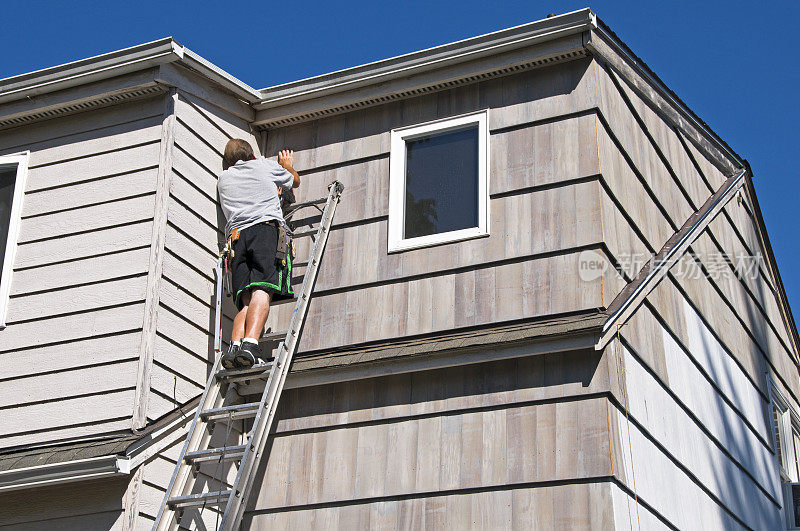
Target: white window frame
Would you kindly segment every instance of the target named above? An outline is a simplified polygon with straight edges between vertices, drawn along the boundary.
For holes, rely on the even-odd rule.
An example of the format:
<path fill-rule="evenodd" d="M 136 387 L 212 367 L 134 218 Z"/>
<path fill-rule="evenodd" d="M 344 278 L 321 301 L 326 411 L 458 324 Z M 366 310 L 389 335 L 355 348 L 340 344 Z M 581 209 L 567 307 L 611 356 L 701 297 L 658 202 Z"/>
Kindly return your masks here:
<path fill-rule="evenodd" d="M 786 482 L 800 482 L 800 476 L 797 471 L 800 467 L 800 456 L 797 452 L 794 443 L 794 433 L 800 435 L 800 416 L 791 406 L 789 402 L 777 388 L 768 374 L 770 401 L 770 422 L 771 432 L 780 438 L 781 455 L 776 455 L 776 462 L 780 471 L 781 481 Z M 776 408 L 778 412 L 778 426 L 774 425 L 775 419 L 771 408 Z M 773 441 L 777 454 L 778 441 Z M 786 466 L 781 460 L 782 455 L 786 462 Z"/>
<path fill-rule="evenodd" d="M 10 155 L 0 156 L 0 168 L 16 167 L 16 175 L 4 258 L 2 266 L 2 276 L 0 280 L 0 329 L 5 329 L 14 262 L 21 218 L 22 206 L 25 191 L 30 151 Z"/>
<path fill-rule="evenodd" d="M 489 236 L 489 149 L 488 110 L 482 111 L 391 130 L 388 241 L 388 249 L 389 253 Z M 412 238 L 403 238 L 405 224 L 406 142 L 425 136 L 463 129 L 476 123 L 478 127 L 478 226 L 474 227 Z"/>

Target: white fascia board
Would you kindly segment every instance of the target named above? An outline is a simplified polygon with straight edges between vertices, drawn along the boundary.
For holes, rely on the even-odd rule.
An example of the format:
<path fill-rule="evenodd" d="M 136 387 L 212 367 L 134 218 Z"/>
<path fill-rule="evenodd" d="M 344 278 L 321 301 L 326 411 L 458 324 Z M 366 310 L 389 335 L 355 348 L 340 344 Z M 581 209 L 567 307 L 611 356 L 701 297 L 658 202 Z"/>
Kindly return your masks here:
<path fill-rule="evenodd" d="M 128 474 L 130 470 L 128 459 L 117 455 L 109 455 L 93 458 L 69 461 L 10 470 L 0 472 L 0 492 L 24 489 L 112 476 Z"/>
<path fill-rule="evenodd" d="M 594 27 L 596 19 L 590 8 L 580 10 L 491 33 L 395 57 L 267 88 L 261 90 L 263 100 L 254 107 L 258 110 L 279 107 L 289 101 L 295 102 L 353 89 L 361 86 L 374 84 L 487 56 L 582 32 Z"/>

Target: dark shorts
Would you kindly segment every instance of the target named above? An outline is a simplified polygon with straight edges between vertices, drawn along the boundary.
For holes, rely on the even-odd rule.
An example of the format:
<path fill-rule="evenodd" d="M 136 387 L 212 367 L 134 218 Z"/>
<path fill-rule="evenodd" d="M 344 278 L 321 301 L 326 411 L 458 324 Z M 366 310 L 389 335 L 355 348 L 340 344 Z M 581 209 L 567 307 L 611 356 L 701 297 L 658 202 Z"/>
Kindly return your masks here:
<path fill-rule="evenodd" d="M 232 282 L 235 304 L 238 309 L 242 309 L 242 295 L 249 290 L 259 289 L 272 294 L 272 300 L 288 299 L 294 296 L 291 285 L 291 253 L 287 253 L 285 264 L 276 262 L 276 253 L 278 238 L 278 227 L 270 222 L 254 225 L 242 230 L 238 239 L 233 245 L 234 257 L 231 264 Z"/>

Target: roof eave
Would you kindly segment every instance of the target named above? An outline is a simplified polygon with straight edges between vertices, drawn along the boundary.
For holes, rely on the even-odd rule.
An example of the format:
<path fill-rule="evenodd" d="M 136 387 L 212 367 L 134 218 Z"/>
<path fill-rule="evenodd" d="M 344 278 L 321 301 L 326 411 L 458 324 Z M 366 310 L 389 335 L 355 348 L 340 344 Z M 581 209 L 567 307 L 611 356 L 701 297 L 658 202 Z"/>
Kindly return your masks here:
<path fill-rule="evenodd" d="M 130 471 L 130 461 L 126 456 L 112 455 L 108 455 L 99 457 L 47 464 L 30 467 L 9 470 L 0 472 L 0 492 L 24 489 L 100 478 L 118 475 L 127 475 Z"/>
<path fill-rule="evenodd" d="M 588 8 L 492 33 L 334 72 L 301 80 L 261 89 L 262 100 L 255 105 L 256 110 L 278 107 L 288 103 L 323 97 L 365 86 L 379 84 L 456 64 L 529 46 L 534 44 L 584 32 L 594 26 L 595 14 Z"/>
<path fill-rule="evenodd" d="M 227 73 L 202 57 L 181 45 L 171 37 L 162 39 L 117 51 L 45 69 L 0 80 L 0 104 L 29 98 L 123 75 L 170 63 L 177 63 L 193 70 L 251 104 L 261 100 L 260 92 Z"/>

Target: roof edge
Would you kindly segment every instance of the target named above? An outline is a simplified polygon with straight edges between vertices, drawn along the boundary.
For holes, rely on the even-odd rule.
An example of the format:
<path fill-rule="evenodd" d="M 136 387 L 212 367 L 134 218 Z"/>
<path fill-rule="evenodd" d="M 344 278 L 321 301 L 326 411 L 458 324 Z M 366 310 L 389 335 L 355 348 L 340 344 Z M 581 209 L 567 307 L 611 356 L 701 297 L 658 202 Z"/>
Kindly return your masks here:
<path fill-rule="evenodd" d="M 126 474 L 130 473 L 129 459 L 115 454 L 105 456 L 39 465 L 30 467 L 0 471 L 0 492 L 25 489 L 86 480 Z"/>
<path fill-rule="evenodd" d="M 514 27 L 390 58 L 261 89 L 262 100 L 255 106 L 257 110 L 283 105 L 287 100 L 300 101 L 345 91 L 360 86 L 376 84 L 430 70 L 530 45 L 538 41 L 549 40 L 582 32 L 594 26 L 595 14 L 588 8 L 579 10 Z"/>
<path fill-rule="evenodd" d="M 660 77 L 619 38 L 608 25 L 596 16 L 591 38 L 586 43 L 586 48 L 593 54 L 605 60 L 620 75 L 630 83 L 633 89 L 657 106 L 676 127 L 686 132 L 688 137 L 703 151 L 709 154 L 714 162 L 729 176 L 740 172 L 745 166 L 744 159 L 739 155 L 673 91 L 662 81 Z M 655 91 L 656 95 L 662 99 L 674 113 L 670 113 L 650 94 L 646 92 L 637 76 Z M 709 143 L 705 143 L 694 132 L 701 134 Z"/>
<path fill-rule="evenodd" d="M 181 45 L 171 36 L 162 39 L 88 58 L 16 76 L 0 79 L 0 104 L 37 96 L 73 87 L 95 81 L 99 81 L 169 63 L 178 63 L 197 72 L 251 104 L 261 100 L 261 95 L 259 91 L 224 71 L 194 52 Z"/>

